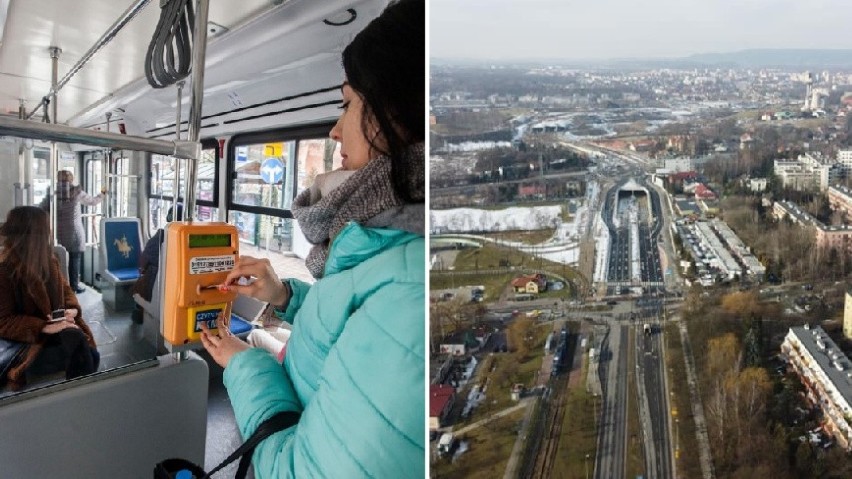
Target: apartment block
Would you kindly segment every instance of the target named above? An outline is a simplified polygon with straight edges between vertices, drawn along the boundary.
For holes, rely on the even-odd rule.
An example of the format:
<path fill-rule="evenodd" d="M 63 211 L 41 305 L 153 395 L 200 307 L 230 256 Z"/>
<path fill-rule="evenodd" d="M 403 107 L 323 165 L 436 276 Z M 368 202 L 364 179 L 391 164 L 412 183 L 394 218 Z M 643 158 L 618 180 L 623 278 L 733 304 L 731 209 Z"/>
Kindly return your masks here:
<path fill-rule="evenodd" d="M 781 346 L 781 352 L 787 358 L 789 366 L 799 377 L 805 388 L 807 400 L 822 412 L 824 430 L 833 437 L 839 445 L 848 451 L 852 442 L 852 365 L 847 357 L 819 326 L 811 328 L 806 326 L 790 328 Z"/>

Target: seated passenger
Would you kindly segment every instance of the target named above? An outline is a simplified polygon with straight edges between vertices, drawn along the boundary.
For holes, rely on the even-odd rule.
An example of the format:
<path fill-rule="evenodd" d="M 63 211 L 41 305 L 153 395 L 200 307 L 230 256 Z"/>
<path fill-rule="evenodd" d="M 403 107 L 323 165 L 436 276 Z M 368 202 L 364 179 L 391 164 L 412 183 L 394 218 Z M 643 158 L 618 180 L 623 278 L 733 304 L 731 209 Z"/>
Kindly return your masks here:
<path fill-rule="evenodd" d="M 151 301 L 154 287 L 158 273 L 160 249 L 164 239 L 164 230 L 161 228 L 148 240 L 140 256 L 140 276 L 137 280 L 132 289 L 132 293 L 138 294 L 144 299 L 149 302 Z M 131 315 L 132 320 L 136 323 L 142 323 L 143 319 L 143 311 L 141 306 L 136 304 Z M 174 205 L 168 209 L 166 220 L 167 224 L 173 220 Z M 180 221 L 183 215 L 183 204 L 177 203 L 177 220 Z"/>
<path fill-rule="evenodd" d="M 84 321 L 78 300 L 68 281 L 64 277 L 52 250 L 48 214 L 41 209 L 33 206 L 23 206 L 12 209 L 0 231 L 4 247 L 0 255 L 0 338 L 29 344 L 20 363 L 12 367 L 7 375 L 11 389 L 19 389 L 25 385 L 25 372 L 46 348 L 55 348 L 64 359 L 65 377 L 69 379 L 96 372 L 100 358 L 91 330 Z"/>

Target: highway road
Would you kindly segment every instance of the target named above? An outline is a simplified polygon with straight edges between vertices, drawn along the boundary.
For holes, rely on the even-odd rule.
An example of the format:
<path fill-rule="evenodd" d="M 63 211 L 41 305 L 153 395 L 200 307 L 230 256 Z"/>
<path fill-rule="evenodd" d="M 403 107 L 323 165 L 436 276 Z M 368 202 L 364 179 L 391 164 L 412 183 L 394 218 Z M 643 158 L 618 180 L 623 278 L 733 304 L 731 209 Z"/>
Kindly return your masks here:
<path fill-rule="evenodd" d="M 673 477 L 672 470 L 671 441 L 669 431 L 668 401 L 665 384 L 665 369 L 662 353 L 662 331 L 658 325 L 653 325 L 652 334 L 643 334 L 640 328 L 637 337 L 637 361 L 639 376 L 640 413 L 644 432 L 645 445 L 646 477 L 653 478 L 667 479 Z"/>

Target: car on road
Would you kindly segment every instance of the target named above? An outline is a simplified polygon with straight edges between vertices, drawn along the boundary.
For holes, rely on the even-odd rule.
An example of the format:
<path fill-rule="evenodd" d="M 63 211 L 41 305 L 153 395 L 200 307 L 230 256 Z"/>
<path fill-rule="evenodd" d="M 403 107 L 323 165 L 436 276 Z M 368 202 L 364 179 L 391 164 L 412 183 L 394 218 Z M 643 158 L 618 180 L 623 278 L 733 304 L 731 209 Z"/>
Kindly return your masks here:
<path fill-rule="evenodd" d="M 610 306 L 615 306 L 619 303 L 618 302 L 614 300 L 610 300 L 609 302 L 608 300 L 606 304 Z"/>

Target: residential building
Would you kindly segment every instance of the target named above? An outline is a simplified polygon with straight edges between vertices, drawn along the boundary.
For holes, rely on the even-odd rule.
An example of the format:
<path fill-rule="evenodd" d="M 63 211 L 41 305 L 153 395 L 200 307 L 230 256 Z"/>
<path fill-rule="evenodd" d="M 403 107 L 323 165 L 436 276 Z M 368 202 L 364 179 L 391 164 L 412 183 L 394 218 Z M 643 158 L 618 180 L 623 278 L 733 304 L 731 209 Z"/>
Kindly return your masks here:
<path fill-rule="evenodd" d="M 683 172 L 688 172 L 694 170 L 694 161 L 690 158 L 677 158 L 675 159 L 667 159 L 663 160 L 663 167 L 666 171 L 674 173 Z"/>
<path fill-rule="evenodd" d="M 828 198 L 831 208 L 835 210 L 843 211 L 846 216 L 852 217 L 852 190 L 844 186 L 833 186 L 828 188 Z"/>
<path fill-rule="evenodd" d="M 766 178 L 751 178 L 747 180 L 750 191 L 755 192 L 761 192 L 766 190 L 768 181 Z"/>
<path fill-rule="evenodd" d="M 774 172 L 780 179 L 784 187 L 799 190 L 816 190 L 825 191 L 830 185 L 844 176 L 844 167 L 831 158 L 825 157 L 815 152 L 810 152 L 801 155 L 795 160 L 778 159 L 774 161 Z"/>
<path fill-rule="evenodd" d="M 457 333 L 443 340 L 439 349 L 441 354 L 447 354 L 453 356 L 463 356 L 469 353 L 473 353 L 479 349 L 480 344 L 471 331 L 466 331 L 468 332 Z"/>
<path fill-rule="evenodd" d="M 546 280 L 543 275 L 539 274 L 528 276 L 522 276 L 514 279 L 512 283 L 515 293 L 539 294 L 539 293 L 544 291 L 546 287 Z"/>
<path fill-rule="evenodd" d="M 829 226 L 821 222 L 794 204 L 788 201 L 777 201 L 773 206 L 773 212 L 776 217 L 780 219 L 787 217 L 797 224 L 813 227 L 816 241 L 817 247 L 822 248 L 836 249 L 839 253 L 845 251 L 848 253 L 852 252 L 852 225 Z"/>
<path fill-rule="evenodd" d="M 845 302 L 843 324 L 843 328 L 844 336 L 848 339 L 852 340 L 852 290 L 847 290 L 845 294 Z"/>
<path fill-rule="evenodd" d="M 430 384 L 429 409 L 430 409 L 429 424 L 429 430 L 433 431 L 443 427 L 445 419 L 451 410 L 455 401 L 456 395 L 456 391 L 454 387 L 444 384 Z"/>
<path fill-rule="evenodd" d="M 781 353 L 787 358 L 789 366 L 799 377 L 805 388 L 807 398 L 811 404 L 821 410 L 823 417 L 823 427 L 825 432 L 833 436 L 837 444 L 848 451 L 852 442 L 852 367 L 848 358 L 820 327 L 811 327 L 806 326 L 790 328 L 781 346 Z"/>

